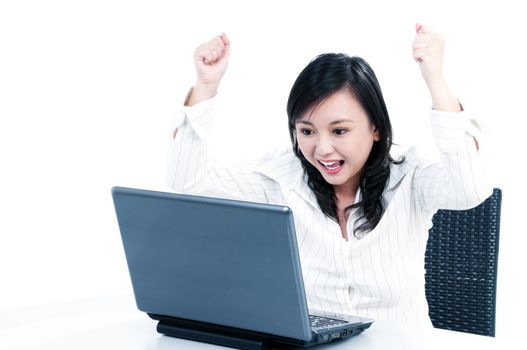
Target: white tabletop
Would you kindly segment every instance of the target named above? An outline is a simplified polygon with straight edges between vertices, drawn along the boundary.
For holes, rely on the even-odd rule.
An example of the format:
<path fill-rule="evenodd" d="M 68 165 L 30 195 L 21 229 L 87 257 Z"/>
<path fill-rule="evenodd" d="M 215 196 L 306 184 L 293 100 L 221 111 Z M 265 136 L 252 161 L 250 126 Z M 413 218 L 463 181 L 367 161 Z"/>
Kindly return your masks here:
<path fill-rule="evenodd" d="M 0 311 L 0 349 L 16 350 L 21 349 L 57 350 L 66 349 L 114 349 L 141 350 L 154 349 L 158 350 L 177 349 L 227 349 L 219 346 L 164 336 L 156 332 L 156 322 L 136 309 L 134 301 L 129 295 L 96 298 L 88 300 Z M 420 349 L 436 349 L 447 350 L 472 348 L 477 349 L 492 349 L 505 348 L 505 343 L 493 338 L 463 333 L 435 329 L 431 330 L 418 329 L 404 324 L 385 321 L 377 321 L 363 333 L 354 337 L 337 341 L 313 348 L 318 350 L 357 349 L 361 350 L 380 349 L 403 350 Z"/>

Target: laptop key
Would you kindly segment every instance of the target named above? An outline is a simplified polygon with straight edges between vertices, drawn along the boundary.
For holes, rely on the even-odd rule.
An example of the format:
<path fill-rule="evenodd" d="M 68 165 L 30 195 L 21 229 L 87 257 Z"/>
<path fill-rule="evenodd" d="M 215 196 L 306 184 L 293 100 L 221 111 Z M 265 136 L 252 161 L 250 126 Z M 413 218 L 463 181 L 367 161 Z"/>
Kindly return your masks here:
<path fill-rule="evenodd" d="M 319 316 L 311 315 L 310 316 L 311 328 L 316 331 L 324 330 L 343 325 L 348 323 L 345 321 L 334 319 Z"/>

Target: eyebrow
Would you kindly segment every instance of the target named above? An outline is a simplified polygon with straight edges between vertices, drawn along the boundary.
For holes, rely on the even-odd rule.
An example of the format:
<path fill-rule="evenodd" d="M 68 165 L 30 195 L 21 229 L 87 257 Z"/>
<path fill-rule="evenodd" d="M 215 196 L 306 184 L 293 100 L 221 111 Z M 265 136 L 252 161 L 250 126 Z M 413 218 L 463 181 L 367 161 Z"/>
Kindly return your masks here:
<path fill-rule="evenodd" d="M 354 122 L 353 120 L 349 119 L 340 119 L 331 122 L 330 125 L 337 124 L 345 122 Z M 299 120 L 295 123 L 300 124 L 298 123 L 302 124 L 313 125 L 313 123 L 309 121 L 305 120 Z"/>

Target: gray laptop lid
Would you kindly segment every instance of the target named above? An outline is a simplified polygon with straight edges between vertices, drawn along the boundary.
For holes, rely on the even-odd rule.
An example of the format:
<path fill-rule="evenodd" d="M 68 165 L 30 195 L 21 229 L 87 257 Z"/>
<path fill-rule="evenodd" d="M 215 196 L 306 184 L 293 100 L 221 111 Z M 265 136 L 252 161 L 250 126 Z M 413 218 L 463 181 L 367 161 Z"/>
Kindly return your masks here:
<path fill-rule="evenodd" d="M 304 340 L 312 339 L 292 214 L 288 207 L 161 192 L 115 187 L 111 189 L 137 305 L 140 310 L 149 313 L 189 319 Z"/>

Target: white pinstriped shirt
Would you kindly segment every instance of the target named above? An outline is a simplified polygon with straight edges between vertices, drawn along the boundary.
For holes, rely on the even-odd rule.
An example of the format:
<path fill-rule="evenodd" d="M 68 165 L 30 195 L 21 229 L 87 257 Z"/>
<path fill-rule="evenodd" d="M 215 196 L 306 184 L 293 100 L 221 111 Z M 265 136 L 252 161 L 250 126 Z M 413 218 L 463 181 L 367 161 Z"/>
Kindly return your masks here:
<path fill-rule="evenodd" d="M 214 98 L 190 107 L 183 107 L 174 121 L 168 148 L 167 181 L 170 188 L 177 192 L 241 199 L 289 206 L 293 211 L 308 305 L 310 309 L 364 316 L 379 320 L 397 320 L 431 325 L 425 293 L 424 271 L 424 255 L 432 216 L 439 209 L 464 209 L 474 207 L 490 196 L 492 189 L 485 180 L 484 173 L 472 136 L 477 125 L 464 112 L 454 113 L 431 111 L 432 128 L 442 161 L 434 163 L 419 158 L 413 148 L 405 153 L 406 160 L 400 165 L 392 165 L 390 179 L 383 196 L 388 204 L 382 218 L 374 230 L 362 236 L 355 237 L 353 227 L 357 214 L 355 210 L 351 212 L 347 225 L 349 240 L 345 240 L 337 223 L 323 214 L 312 191 L 308 186 L 301 164 L 291 150 L 278 151 L 250 164 L 223 164 L 208 157 L 207 142 L 213 117 Z"/>

